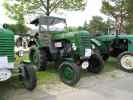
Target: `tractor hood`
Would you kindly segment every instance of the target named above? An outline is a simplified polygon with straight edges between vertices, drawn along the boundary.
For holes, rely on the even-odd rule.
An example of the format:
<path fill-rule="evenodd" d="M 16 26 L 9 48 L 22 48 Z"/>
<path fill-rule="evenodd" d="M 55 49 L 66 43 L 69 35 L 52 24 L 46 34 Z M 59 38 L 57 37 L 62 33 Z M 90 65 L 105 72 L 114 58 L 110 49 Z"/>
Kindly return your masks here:
<path fill-rule="evenodd" d="M 104 35 L 102 36 L 95 37 L 99 40 L 105 41 L 109 41 L 112 40 L 116 38 L 116 35 Z M 133 40 L 133 35 L 118 35 L 117 37 L 120 39 L 124 39 Z"/>
<path fill-rule="evenodd" d="M 78 31 L 76 32 L 70 32 L 62 33 L 58 34 L 60 33 L 54 34 L 53 35 L 53 39 L 57 40 L 62 39 L 67 39 L 65 38 L 69 39 L 73 39 L 72 38 L 76 36 L 74 35 L 87 34 L 89 36 L 90 33 L 86 31 Z"/>

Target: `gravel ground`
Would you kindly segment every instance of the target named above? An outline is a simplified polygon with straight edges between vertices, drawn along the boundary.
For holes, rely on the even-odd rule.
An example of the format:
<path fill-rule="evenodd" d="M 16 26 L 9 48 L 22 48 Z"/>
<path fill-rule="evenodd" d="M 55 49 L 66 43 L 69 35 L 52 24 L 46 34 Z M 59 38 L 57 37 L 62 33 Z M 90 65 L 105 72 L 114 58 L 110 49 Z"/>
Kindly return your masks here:
<path fill-rule="evenodd" d="M 18 89 L 11 88 L 12 84 L 7 85 L 6 87 L 2 87 L 2 85 L 1 84 L 2 89 L 0 90 L 0 94 L 1 96 L 0 100 L 40 100 L 68 100 L 68 99 L 70 96 L 72 100 L 76 99 L 75 96 L 74 95 L 78 95 L 81 94 L 81 96 L 77 98 L 77 100 L 80 100 L 80 97 L 92 98 L 94 100 L 98 100 L 99 99 L 94 99 L 97 97 L 98 98 L 102 98 L 100 100 L 107 100 L 107 98 L 113 98 L 108 100 L 125 100 L 125 96 L 126 98 L 126 100 L 133 100 L 133 94 L 132 96 L 133 90 L 133 88 L 130 87 L 132 86 L 130 81 L 132 81 L 133 82 L 132 74 L 127 73 L 119 70 L 117 70 L 110 72 L 106 72 L 99 75 L 95 75 L 85 74 L 84 77 L 82 77 L 80 81 L 75 87 L 71 87 L 64 84 L 58 79 L 53 81 L 47 81 L 43 84 L 37 87 L 34 91 L 30 92 L 22 88 L 16 88 Z M 1 97 L 2 95 L 6 95 L 3 97 Z M 72 95 L 74 96 L 73 98 Z"/>

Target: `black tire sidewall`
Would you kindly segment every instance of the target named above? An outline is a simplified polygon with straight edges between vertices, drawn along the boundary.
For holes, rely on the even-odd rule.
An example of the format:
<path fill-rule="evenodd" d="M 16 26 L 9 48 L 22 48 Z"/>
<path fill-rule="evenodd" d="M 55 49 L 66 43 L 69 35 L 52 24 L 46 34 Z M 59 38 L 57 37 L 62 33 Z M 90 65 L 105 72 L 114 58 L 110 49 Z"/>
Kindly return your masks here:
<path fill-rule="evenodd" d="M 90 65 L 88 69 L 89 72 L 96 73 L 97 74 L 97 73 L 100 73 L 103 69 L 104 68 L 103 61 L 102 57 L 99 55 L 98 54 L 94 54 L 92 55 L 89 60 L 90 63 Z M 94 65 L 94 64 L 97 64 L 97 65 Z M 98 63 L 98 64 L 97 63 Z"/>
<path fill-rule="evenodd" d="M 32 63 L 36 65 L 38 70 L 43 71 L 47 70 L 46 69 L 47 64 L 47 60 L 45 59 L 47 59 L 45 50 L 36 48 L 37 47 L 34 47 L 30 49 L 29 57 L 32 62 Z M 36 55 L 38 61 L 35 63 L 34 60 L 34 55 Z"/>
<path fill-rule="evenodd" d="M 24 73 L 23 74 L 25 75 L 21 75 L 21 79 L 25 88 L 31 91 L 36 87 L 37 83 L 36 73 L 35 69 L 32 64 L 24 63 L 20 65 L 21 69 L 20 67 L 21 72 L 20 70 L 21 73 L 20 74 Z M 29 78 L 27 81 L 27 75 L 26 75 L 27 73 Z M 26 84 L 27 82 L 28 84 L 29 85 Z M 26 83 L 25 84 L 25 82 L 26 82 Z"/>
<path fill-rule="evenodd" d="M 39 50 L 36 48 L 34 47 L 30 49 L 29 56 L 30 60 L 33 64 L 37 65 L 38 68 L 40 66 L 39 61 L 39 58 L 40 58 L 39 55 Z M 38 60 L 36 63 L 34 60 L 34 54 L 37 58 L 36 59 Z"/>

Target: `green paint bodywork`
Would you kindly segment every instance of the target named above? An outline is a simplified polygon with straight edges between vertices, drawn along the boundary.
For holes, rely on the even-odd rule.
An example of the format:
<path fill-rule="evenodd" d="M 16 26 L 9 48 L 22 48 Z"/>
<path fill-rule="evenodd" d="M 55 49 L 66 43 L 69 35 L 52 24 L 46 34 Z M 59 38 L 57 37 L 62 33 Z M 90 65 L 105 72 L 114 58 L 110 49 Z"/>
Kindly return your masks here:
<path fill-rule="evenodd" d="M 97 36 L 96 39 L 100 41 L 102 45 L 101 48 L 107 48 L 111 42 L 115 39 L 119 39 L 128 40 L 128 51 L 133 52 L 133 35 L 116 35 L 118 36 L 114 35 L 103 35 L 101 36 Z M 104 50 L 103 52 L 105 52 Z"/>
<path fill-rule="evenodd" d="M 99 47 L 100 46 L 102 46 L 101 42 L 96 39 L 92 38 L 91 40 L 90 38 L 91 43 Z"/>
<path fill-rule="evenodd" d="M 14 44 L 15 46 L 14 37 L 14 33 L 11 31 L 7 29 L 4 29 L 0 28 L 0 56 L 7 56 L 8 57 L 8 61 L 10 62 L 14 62 Z"/>
<path fill-rule="evenodd" d="M 51 33 L 52 35 L 52 41 L 55 41 L 66 40 L 70 42 L 72 45 L 74 43 L 77 48 L 75 52 L 75 53 L 79 54 L 80 57 L 83 57 L 85 54 L 85 48 L 91 48 L 90 33 L 86 31 L 79 31 L 77 32 L 55 32 Z M 44 47 L 40 44 L 43 42 L 38 40 L 37 43 L 39 48 L 40 48 Z"/>

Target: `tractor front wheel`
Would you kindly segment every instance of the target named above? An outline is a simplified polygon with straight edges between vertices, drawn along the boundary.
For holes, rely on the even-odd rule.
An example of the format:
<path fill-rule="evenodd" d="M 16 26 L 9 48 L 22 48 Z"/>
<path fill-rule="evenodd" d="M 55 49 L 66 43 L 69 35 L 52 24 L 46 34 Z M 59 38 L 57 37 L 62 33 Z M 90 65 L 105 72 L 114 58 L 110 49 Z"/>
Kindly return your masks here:
<path fill-rule="evenodd" d="M 102 70 L 104 66 L 103 65 L 103 61 L 101 56 L 96 54 L 93 54 L 90 58 L 89 60 L 90 64 L 89 68 L 88 66 L 88 71 L 94 73 L 100 73 Z"/>
<path fill-rule="evenodd" d="M 118 62 L 121 69 L 128 72 L 133 72 L 133 53 L 129 52 L 124 52 L 120 54 L 118 58 Z"/>
<path fill-rule="evenodd" d="M 61 81 L 62 81 L 66 84 L 72 86 L 76 84 L 77 84 L 77 83 L 80 79 L 80 67 L 77 65 L 73 63 L 65 62 L 63 62 L 59 67 L 59 74 Z"/>
<path fill-rule="evenodd" d="M 36 73 L 35 69 L 32 64 L 28 63 L 24 63 L 20 64 L 20 78 L 23 83 L 23 84 L 25 88 L 31 91 L 32 90 L 36 87 L 37 82 Z"/>

